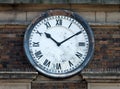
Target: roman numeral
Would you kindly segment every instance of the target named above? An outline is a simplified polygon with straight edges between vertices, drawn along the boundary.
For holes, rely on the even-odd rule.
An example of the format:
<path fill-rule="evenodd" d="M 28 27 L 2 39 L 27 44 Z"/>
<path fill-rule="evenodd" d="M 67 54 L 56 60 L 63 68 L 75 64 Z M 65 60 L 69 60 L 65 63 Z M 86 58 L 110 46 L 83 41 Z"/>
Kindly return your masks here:
<path fill-rule="evenodd" d="M 42 51 L 37 51 L 35 54 L 35 56 L 39 59 L 43 56 L 41 52 Z"/>
<path fill-rule="evenodd" d="M 73 66 L 72 62 L 70 61 L 68 61 L 70 67 Z"/>
<path fill-rule="evenodd" d="M 61 69 L 61 64 L 60 63 L 56 63 L 56 69 Z"/>
<path fill-rule="evenodd" d="M 73 19 L 68 27 L 69 28 L 70 28 L 74 20 Z"/>
<path fill-rule="evenodd" d="M 78 52 L 75 54 L 78 58 L 81 58 L 82 56 L 82 54 Z"/>
<path fill-rule="evenodd" d="M 33 47 L 39 47 L 39 42 L 33 42 Z"/>
<path fill-rule="evenodd" d="M 50 61 L 46 59 L 43 64 L 44 65 L 48 67 L 49 67 L 51 62 Z"/>
<path fill-rule="evenodd" d="M 43 33 L 40 33 L 39 31 L 35 32 L 41 36 Z"/>
<path fill-rule="evenodd" d="M 85 42 L 79 42 L 78 45 L 81 46 L 85 46 Z"/>
<path fill-rule="evenodd" d="M 49 22 L 45 22 L 47 23 L 43 23 L 45 24 L 47 29 L 51 27 L 50 23 Z"/>
<path fill-rule="evenodd" d="M 56 25 L 62 25 L 62 20 L 60 19 L 56 19 Z"/>

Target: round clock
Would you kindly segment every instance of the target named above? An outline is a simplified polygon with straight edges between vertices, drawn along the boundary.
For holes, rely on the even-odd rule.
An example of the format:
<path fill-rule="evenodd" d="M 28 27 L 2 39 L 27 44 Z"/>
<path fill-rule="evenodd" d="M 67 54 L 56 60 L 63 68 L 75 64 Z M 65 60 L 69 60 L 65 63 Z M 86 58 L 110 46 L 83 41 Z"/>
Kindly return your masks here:
<path fill-rule="evenodd" d="M 77 14 L 77 13 L 67 10 L 60 10 L 56 9 L 58 10 L 49 10 L 40 14 L 40 16 L 31 23 L 28 27 L 25 34 L 24 41 L 24 48 L 28 59 L 33 66 L 40 72 L 48 76 L 56 78 L 63 78 L 71 76 L 78 73 L 79 72 L 87 65 L 93 54 L 94 48 L 94 38 L 93 33 L 91 29 L 84 19 Z"/>

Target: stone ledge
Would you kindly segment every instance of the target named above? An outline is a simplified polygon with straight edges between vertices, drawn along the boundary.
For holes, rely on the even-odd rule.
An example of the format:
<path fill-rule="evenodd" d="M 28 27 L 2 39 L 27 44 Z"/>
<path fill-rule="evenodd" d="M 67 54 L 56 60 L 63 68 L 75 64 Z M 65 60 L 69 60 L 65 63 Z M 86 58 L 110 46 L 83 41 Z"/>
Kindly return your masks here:
<path fill-rule="evenodd" d="M 35 79 L 38 74 L 38 72 L 5 72 L 7 71 L 3 72 L 0 71 L 0 79 L 30 79 L 31 80 Z"/>
<path fill-rule="evenodd" d="M 0 23 L 0 28 L 20 28 L 24 29 L 28 27 L 26 26 L 30 24 L 30 22 L 22 23 L 17 22 L 19 23 L 15 22 L 17 23 L 10 23 L 4 22 L 6 23 Z M 88 22 L 88 24 L 92 27 L 120 27 L 120 23 L 102 23 L 92 22 Z"/>
<path fill-rule="evenodd" d="M 65 9 L 70 9 L 78 11 L 107 11 L 112 12 L 119 11 L 120 9 L 119 8 L 119 4 L 0 4 L 0 11 L 14 11 L 12 10 L 21 11 L 42 11 L 47 9 L 60 8 L 61 7 Z"/>
<path fill-rule="evenodd" d="M 120 83 L 120 72 L 82 72 L 83 80 L 84 78 L 87 82 L 92 83 L 109 83 L 107 82 L 112 83 L 113 82 Z"/>
<path fill-rule="evenodd" d="M 38 75 L 36 79 L 33 81 L 31 82 L 34 83 L 50 83 L 48 84 L 55 83 L 76 83 L 84 81 L 82 80 L 82 76 L 78 74 L 79 75 L 75 75 L 67 78 L 58 79 L 60 78 L 51 78 L 47 76 L 42 75 Z"/>

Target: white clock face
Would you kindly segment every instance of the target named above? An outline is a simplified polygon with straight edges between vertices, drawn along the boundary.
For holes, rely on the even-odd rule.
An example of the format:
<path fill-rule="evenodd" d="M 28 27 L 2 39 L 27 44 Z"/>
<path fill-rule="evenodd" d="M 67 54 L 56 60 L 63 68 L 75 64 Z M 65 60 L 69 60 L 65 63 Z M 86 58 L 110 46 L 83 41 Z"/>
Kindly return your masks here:
<path fill-rule="evenodd" d="M 71 76 L 78 73 L 79 72 L 87 65 L 93 54 L 94 46 L 94 39 L 92 31 L 89 26 L 84 20 L 84 19 L 77 14 L 73 12 L 66 10 L 50 10 L 43 13 L 40 16 L 30 24 L 25 34 L 24 41 L 24 48 L 28 59 L 33 66 L 40 72 L 50 77 L 59 78 L 63 78 Z"/>
<path fill-rule="evenodd" d="M 84 61 L 88 53 L 89 45 L 89 41 L 88 36 L 85 30 L 82 25 L 75 20 L 69 17 L 65 16 L 51 16 L 41 21 L 35 26 L 34 27 L 30 34 L 29 41 L 29 50 L 35 64 L 40 68 L 42 72 L 48 72 L 54 74 L 63 74 L 68 73 L 72 71 L 77 69 Z"/>

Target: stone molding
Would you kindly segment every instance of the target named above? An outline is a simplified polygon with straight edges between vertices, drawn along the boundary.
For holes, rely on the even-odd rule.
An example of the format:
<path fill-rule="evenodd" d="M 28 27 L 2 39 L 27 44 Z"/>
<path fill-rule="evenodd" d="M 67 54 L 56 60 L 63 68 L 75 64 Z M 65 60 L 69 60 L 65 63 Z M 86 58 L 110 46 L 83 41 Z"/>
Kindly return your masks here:
<path fill-rule="evenodd" d="M 26 81 L 30 82 L 35 79 L 36 79 L 36 78 L 38 74 L 38 72 L 14 72 L 16 71 L 12 72 L 6 72 L 8 71 L 1 72 L 0 70 L 0 81 L 4 82 L 2 81 L 9 81 L 7 82 L 11 81 L 15 82 L 15 81 L 19 82 L 17 81 L 24 82 L 28 82 Z"/>
<path fill-rule="evenodd" d="M 61 7 L 65 9 L 71 9 L 77 11 L 81 11 L 79 12 L 84 11 L 91 11 L 92 12 L 93 11 L 97 11 L 101 12 L 105 11 L 109 12 L 107 11 L 111 12 L 120 11 L 120 9 L 119 4 L 51 4 L 53 5 L 49 4 L 0 4 L 0 11 L 15 11 L 13 10 L 20 11 L 42 11 L 48 9 L 60 8 Z"/>
<path fill-rule="evenodd" d="M 116 83 L 120 83 L 120 72 L 113 72 L 115 71 L 111 72 L 106 72 L 108 71 L 104 72 L 82 72 L 83 79 L 84 79 L 89 83 L 114 83 L 112 82 Z"/>

